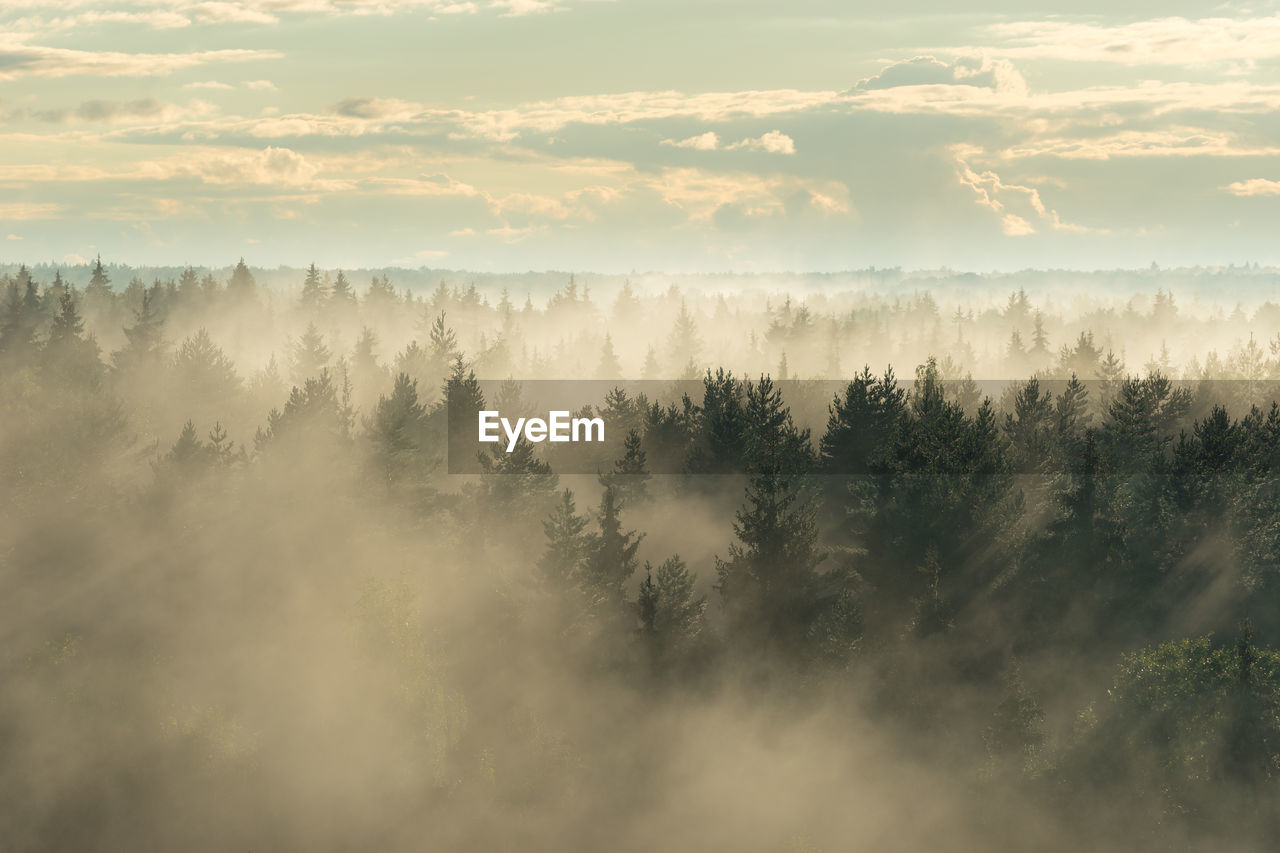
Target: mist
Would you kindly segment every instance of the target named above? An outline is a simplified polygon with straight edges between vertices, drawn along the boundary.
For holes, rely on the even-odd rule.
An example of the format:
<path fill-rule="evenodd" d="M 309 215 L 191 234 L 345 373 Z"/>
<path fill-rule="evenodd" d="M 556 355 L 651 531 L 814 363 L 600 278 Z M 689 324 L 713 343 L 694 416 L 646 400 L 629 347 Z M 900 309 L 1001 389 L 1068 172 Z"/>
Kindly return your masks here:
<path fill-rule="evenodd" d="M 1280 271 L 1258 268 L 992 274 L 874 270 L 830 276 L 484 275 L 453 271 L 127 267 L 0 267 L 0 546 L 5 688 L 0 695 L 0 838 L 10 850 L 893 850 L 1271 850 L 1280 838 L 1280 541 L 1280 305 L 1270 302 Z M 539 405 L 547 381 L 606 423 L 603 447 L 472 444 L 458 439 L 485 407 L 521 416 Z"/>

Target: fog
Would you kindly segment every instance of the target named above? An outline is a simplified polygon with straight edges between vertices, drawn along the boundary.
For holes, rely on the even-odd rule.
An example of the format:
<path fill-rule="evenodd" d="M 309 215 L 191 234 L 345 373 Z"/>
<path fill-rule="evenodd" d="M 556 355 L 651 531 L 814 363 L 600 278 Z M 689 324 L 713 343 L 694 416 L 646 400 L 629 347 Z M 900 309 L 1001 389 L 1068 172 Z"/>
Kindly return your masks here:
<path fill-rule="evenodd" d="M 1271 850 L 1280 838 L 1280 533 L 1280 305 L 1270 302 L 1280 271 L 1257 268 L 996 274 L 872 271 L 840 276 L 482 275 L 445 271 L 220 268 L 0 267 L 0 562 L 4 687 L 0 697 L 0 846 L 14 850 L 975 850 Z M 535 404 L 537 381 L 644 380 L 642 398 L 581 393 L 609 427 L 601 466 L 542 444 L 477 451 L 449 433 L 484 405 L 512 411 Z"/>

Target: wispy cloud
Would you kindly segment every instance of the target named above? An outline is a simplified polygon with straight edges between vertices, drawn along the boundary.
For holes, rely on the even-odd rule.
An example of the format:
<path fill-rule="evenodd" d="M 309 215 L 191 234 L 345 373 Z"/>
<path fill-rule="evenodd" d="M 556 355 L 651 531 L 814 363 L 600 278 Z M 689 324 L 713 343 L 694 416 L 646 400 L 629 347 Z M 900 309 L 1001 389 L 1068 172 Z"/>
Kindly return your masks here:
<path fill-rule="evenodd" d="M 976 170 L 969 161 L 980 152 L 970 146 L 958 145 L 952 148 L 960 183 L 973 191 L 977 203 L 998 215 L 1002 233 L 1007 236 L 1024 236 L 1037 233 L 1036 222 L 1053 230 L 1079 233 L 1096 231 L 1085 226 L 1063 221 L 1056 210 L 1048 208 L 1035 187 L 1006 182 L 992 169 Z"/>
<path fill-rule="evenodd" d="M 1073 21 L 1058 19 L 998 23 L 985 28 L 993 41 L 982 46 L 987 50 L 1011 58 L 1064 60 L 1107 64 L 1184 66 L 1266 59 L 1280 57 L 1280 15 L 1261 17 L 1244 15 L 1237 17 L 1218 17 L 1195 19 L 1170 17 L 1118 24 Z"/>
<path fill-rule="evenodd" d="M 283 55 L 276 51 L 249 49 L 226 49 L 199 51 L 188 53 L 128 53 L 113 51 L 91 51 L 33 45 L 12 36 L 0 35 L 0 81 L 13 80 L 24 76 L 63 77 L 78 75 L 91 75 L 100 77 L 149 76 L 164 76 L 179 70 L 205 65 L 259 61 L 279 58 Z"/>

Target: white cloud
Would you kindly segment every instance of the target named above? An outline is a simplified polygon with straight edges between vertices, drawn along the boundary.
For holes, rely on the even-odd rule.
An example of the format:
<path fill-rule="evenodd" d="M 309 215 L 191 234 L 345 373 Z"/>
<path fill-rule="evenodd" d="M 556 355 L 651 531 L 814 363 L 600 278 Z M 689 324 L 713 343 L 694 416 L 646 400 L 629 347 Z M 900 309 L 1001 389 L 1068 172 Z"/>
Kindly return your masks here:
<path fill-rule="evenodd" d="M 87 258 L 76 253 L 68 253 L 62 257 L 62 263 L 75 266 L 83 266 L 88 265 L 89 262 Z"/>
<path fill-rule="evenodd" d="M 1046 206 L 1037 188 L 1028 185 L 1007 183 L 993 170 L 976 171 L 969 162 L 981 154 L 980 150 L 968 145 L 956 145 L 951 150 L 958 168 L 957 174 L 961 184 L 968 187 L 974 192 L 977 203 L 999 215 L 1002 233 L 1008 236 L 1021 236 L 1036 233 L 1035 221 L 1055 230 L 1074 233 L 1103 232 L 1086 226 L 1063 221 L 1058 212 Z"/>
<path fill-rule="evenodd" d="M 715 132 L 709 131 L 703 134 L 681 140 L 663 139 L 662 144 L 680 148 L 707 151 L 717 150 L 719 146 L 719 139 Z"/>
<path fill-rule="evenodd" d="M 9 233 L 6 238 L 11 241 L 21 241 L 25 238 L 15 233 Z"/>
<path fill-rule="evenodd" d="M 275 90 L 277 88 L 273 82 L 269 80 L 261 79 L 263 80 L 254 80 L 246 83 L 246 88 L 253 90 Z"/>
<path fill-rule="evenodd" d="M 232 90 L 234 87 L 228 84 L 216 81 L 201 81 L 197 82 L 192 82 L 184 84 L 184 88 L 197 89 L 224 90 Z"/>
<path fill-rule="evenodd" d="M 662 144 L 674 147 L 703 151 L 726 150 L 754 150 L 782 154 L 795 154 L 795 142 L 787 135 L 775 130 L 764 134 L 757 138 L 749 138 L 730 144 L 722 145 L 717 133 L 709 131 L 696 136 L 681 140 L 663 139 Z"/>
<path fill-rule="evenodd" d="M 768 132 L 757 138 L 749 138 L 727 146 L 726 150 L 742 149 L 755 150 L 779 154 L 795 154 L 796 150 L 793 138 L 776 130 Z"/>
<path fill-rule="evenodd" d="M 1223 189 L 1237 196 L 1253 196 L 1280 195 L 1280 180 L 1274 180 L 1258 178 L 1230 183 Z"/>
<path fill-rule="evenodd" d="M 551 0 L 495 0 L 490 4 L 493 8 L 505 10 L 503 14 L 509 17 L 537 14 L 559 10 L 563 8 L 560 4 Z"/>

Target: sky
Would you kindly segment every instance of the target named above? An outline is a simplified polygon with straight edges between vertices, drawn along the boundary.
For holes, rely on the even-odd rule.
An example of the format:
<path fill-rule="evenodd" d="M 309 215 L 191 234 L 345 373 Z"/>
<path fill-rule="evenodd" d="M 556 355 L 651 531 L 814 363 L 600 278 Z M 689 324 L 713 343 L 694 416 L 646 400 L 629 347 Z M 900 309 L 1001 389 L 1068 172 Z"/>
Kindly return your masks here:
<path fill-rule="evenodd" d="M 4 0 L 0 5 L 0 261 L 77 263 L 97 255 L 117 263 L 225 265 L 241 257 L 254 266 L 421 267 L 499 271 L 816 271 L 884 267 L 989 270 L 1280 263 L 1280 19 L 1276 2 L 1236 4 L 1078 0 L 1067 15 L 1037 0 L 873 3 L 819 0 Z"/>

